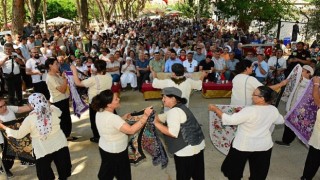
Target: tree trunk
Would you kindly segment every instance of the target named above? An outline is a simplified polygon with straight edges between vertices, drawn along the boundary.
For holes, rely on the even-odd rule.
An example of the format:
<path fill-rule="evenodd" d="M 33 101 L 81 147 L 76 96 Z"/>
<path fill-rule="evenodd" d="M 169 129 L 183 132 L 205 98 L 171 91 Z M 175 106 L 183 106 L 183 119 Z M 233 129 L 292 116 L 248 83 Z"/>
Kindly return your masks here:
<path fill-rule="evenodd" d="M 38 12 L 38 11 L 40 4 L 41 0 L 26 0 L 28 9 L 30 13 L 30 22 L 32 25 L 36 25 L 37 22 L 36 15 Z"/>
<path fill-rule="evenodd" d="M 99 0 L 95 0 L 98 5 L 99 10 L 101 18 L 103 22 L 107 22 L 106 21 L 105 12 L 104 14 L 105 11 L 103 3 Z"/>
<path fill-rule="evenodd" d="M 47 2 L 46 1 L 48 0 L 43 0 L 43 14 L 42 12 L 43 17 L 44 29 L 45 34 L 47 31 L 47 24 L 46 20 L 47 10 Z"/>
<path fill-rule="evenodd" d="M 5 0 L 1 0 L 1 4 L 3 9 L 4 25 L 3 27 L 5 31 L 6 30 L 8 29 L 7 13 L 7 1 Z"/>
<path fill-rule="evenodd" d="M 12 5 L 12 35 L 21 34 L 23 34 L 23 29 L 25 18 L 25 12 L 24 5 L 25 1 L 23 0 L 13 0 Z"/>
<path fill-rule="evenodd" d="M 89 28 L 89 24 L 88 13 L 88 5 L 87 0 L 81 0 L 81 6 L 80 4 L 82 16 L 83 30 L 87 28 Z"/>

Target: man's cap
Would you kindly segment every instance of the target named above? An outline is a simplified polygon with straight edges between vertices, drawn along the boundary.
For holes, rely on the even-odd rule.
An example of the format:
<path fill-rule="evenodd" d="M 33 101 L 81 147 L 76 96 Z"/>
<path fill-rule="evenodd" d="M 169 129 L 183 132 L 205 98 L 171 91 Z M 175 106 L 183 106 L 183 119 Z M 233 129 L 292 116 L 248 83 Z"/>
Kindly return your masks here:
<path fill-rule="evenodd" d="M 181 90 L 177 88 L 173 87 L 166 87 L 168 88 L 164 88 L 162 92 L 163 95 L 171 95 L 181 98 L 182 94 Z"/>

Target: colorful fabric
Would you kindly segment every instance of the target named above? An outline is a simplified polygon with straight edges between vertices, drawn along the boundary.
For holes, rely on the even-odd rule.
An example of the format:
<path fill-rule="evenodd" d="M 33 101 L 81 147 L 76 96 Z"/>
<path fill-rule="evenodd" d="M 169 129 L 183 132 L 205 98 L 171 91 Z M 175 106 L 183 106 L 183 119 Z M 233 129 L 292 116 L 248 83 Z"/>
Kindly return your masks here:
<path fill-rule="evenodd" d="M 142 149 L 141 140 L 144 128 L 142 128 L 142 129 L 134 134 L 129 136 L 128 147 L 128 152 L 130 163 L 137 164 L 142 160 L 146 158 L 146 157 Z M 137 121 L 131 120 L 127 120 L 127 123 L 131 125 L 132 125 Z"/>
<path fill-rule="evenodd" d="M 163 168 L 167 167 L 168 163 L 168 157 L 165 150 L 163 145 L 156 131 L 156 130 L 155 126 L 153 122 L 155 117 L 155 115 L 153 112 L 149 117 L 145 126 L 142 137 L 142 145 L 143 149 L 147 151 L 152 157 L 153 165 L 156 165 L 154 166 L 161 164 L 162 169 Z"/>
<path fill-rule="evenodd" d="M 296 104 L 290 110 L 285 117 L 285 123 L 297 136 L 306 146 L 308 146 L 308 142 L 311 136 L 316 119 L 316 116 L 318 108 L 316 104 L 314 103 L 314 99 L 312 95 L 313 89 L 313 81 L 311 80 L 307 86 L 303 96 L 298 99 Z M 294 91 L 291 93 L 294 94 Z"/>
<path fill-rule="evenodd" d="M 229 151 L 232 142 L 235 136 L 236 130 L 237 130 L 237 126 L 222 125 L 222 122 L 220 118 L 214 112 L 210 111 L 209 112 L 209 122 L 210 138 L 213 144 L 219 151 L 225 155 L 227 155 Z M 230 115 L 234 113 L 239 112 L 245 106 L 229 105 L 216 105 L 223 113 L 230 114 Z"/>
<path fill-rule="evenodd" d="M 75 115 L 79 118 L 80 118 L 81 114 L 87 110 L 89 108 L 87 104 L 81 99 L 80 95 L 79 95 L 77 90 L 73 79 L 73 75 L 71 71 L 66 71 L 66 75 L 68 82 L 69 86 L 70 94 L 72 101 L 74 112 Z"/>
<path fill-rule="evenodd" d="M 6 133 L 5 131 L 1 131 L 2 134 L 4 138 L 4 147 L 3 152 L 4 156 L 3 159 L 7 158 L 10 159 L 15 159 L 15 157 L 17 157 L 21 160 L 28 162 L 35 163 L 35 158 L 33 155 L 33 148 L 32 146 L 30 134 L 29 134 L 24 137 L 20 139 L 16 139 L 11 137 L 9 138 Z M 9 128 L 16 130 L 20 127 L 24 119 L 25 118 L 20 118 L 12 121 L 6 122 L 2 123 Z"/>
<path fill-rule="evenodd" d="M 299 83 L 301 76 L 302 72 L 302 68 L 299 64 L 297 65 L 296 65 L 287 78 L 289 81 L 285 88 L 285 89 L 282 95 L 281 100 L 285 102 L 290 101 L 293 97 L 293 93 L 291 92 L 295 92 L 296 89 Z M 289 108 L 291 107 L 286 107 L 286 110 L 289 111 Z"/>
<path fill-rule="evenodd" d="M 37 118 L 36 124 L 36 128 L 37 128 L 41 137 L 40 139 L 42 140 L 46 139 L 48 135 L 52 130 L 52 116 L 50 107 L 49 103 L 46 99 L 44 95 L 40 93 L 33 93 L 28 97 L 28 101 L 31 106 L 33 107 L 33 111 L 30 112 L 30 114 L 36 114 Z"/>

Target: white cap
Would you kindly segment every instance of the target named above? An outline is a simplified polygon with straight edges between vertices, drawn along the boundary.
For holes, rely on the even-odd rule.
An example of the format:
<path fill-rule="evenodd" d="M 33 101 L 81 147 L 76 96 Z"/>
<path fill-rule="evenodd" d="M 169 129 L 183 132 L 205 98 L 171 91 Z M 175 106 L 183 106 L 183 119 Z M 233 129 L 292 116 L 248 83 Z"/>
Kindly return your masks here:
<path fill-rule="evenodd" d="M 302 68 L 309 71 L 311 75 L 312 77 L 314 73 L 314 69 L 310 66 L 308 65 L 304 65 Z"/>

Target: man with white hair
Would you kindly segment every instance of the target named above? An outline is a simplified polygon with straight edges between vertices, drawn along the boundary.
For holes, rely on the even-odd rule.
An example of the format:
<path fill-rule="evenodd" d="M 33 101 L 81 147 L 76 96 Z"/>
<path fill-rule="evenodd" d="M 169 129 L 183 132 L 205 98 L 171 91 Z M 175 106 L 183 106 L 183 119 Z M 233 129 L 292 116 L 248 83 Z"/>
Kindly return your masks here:
<path fill-rule="evenodd" d="M 126 58 L 126 62 L 123 66 L 122 64 L 121 72 L 122 74 L 120 78 L 121 82 L 121 85 L 123 89 L 127 87 L 127 84 L 130 84 L 133 90 L 136 90 L 137 88 L 137 77 L 136 72 L 137 72 L 135 67 L 132 62 L 132 58 L 128 57 Z"/>

